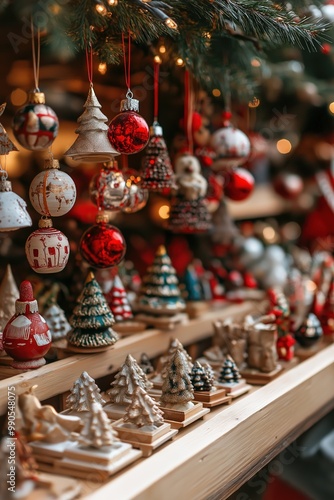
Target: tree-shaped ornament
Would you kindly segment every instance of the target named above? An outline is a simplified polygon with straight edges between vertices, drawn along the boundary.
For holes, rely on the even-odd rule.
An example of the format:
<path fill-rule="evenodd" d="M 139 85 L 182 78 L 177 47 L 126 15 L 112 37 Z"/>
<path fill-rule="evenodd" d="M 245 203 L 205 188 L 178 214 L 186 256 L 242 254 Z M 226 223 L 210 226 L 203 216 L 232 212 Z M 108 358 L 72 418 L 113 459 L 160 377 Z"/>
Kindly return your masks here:
<path fill-rule="evenodd" d="M 78 298 L 71 317 L 69 321 L 72 329 L 67 335 L 69 346 L 73 346 L 87 352 L 93 351 L 98 348 L 107 348 L 111 346 L 118 340 L 118 336 L 113 330 L 114 318 L 106 301 L 101 289 L 92 272 L 89 272 L 82 292 Z"/>
<path fill-rule="evenodd" d="M 248 137 L 240 130 L 234 127 L 231 123 L 232 113 L 226 110 L 222 115 L 223 127 L 214 132 L 211 138 L 210 145 L 215 153 L 215 157 L 211 167 L 216 172 L 232 169 L 244 163 L 247 159 L 250 153 L 250 142 Z"/>
<path fill-rule="evenodd" d="M 107 135 L 108 127 L 106 123 L 108 119 L 101 111 L 101 105 L 96 97 L 92 82 L 90 86 L 87 99 L 84 105 L 85 110 L 81 116 L 77 119 L 78 126 L 75 132 L 79 135 L 74 143 L 64 154 L 77 161 L 94 163 L 101 162 L 107 162 L 113 159 L 113 157 L 119 154 L 111 145 Z"/>
<path fill-rule="evenodd" d="M 109 447 L 113 445 L 115 441 L 117 441 L 116 433 L 111 426 L 107 415 L 103 409 L 100 403 L 94 401 L 91 406 L 86 423 L 78 438 L 78 441 L 81 446 L 99 449 L 105 447 Z"/>
<path fill-rule="evenodd" d="M 59 124 L 58 118 L 53 109 L 45 104 L 45 94 L 38 89 L 37 84 L 35 90 L 28 93 L 28 103 L 18 110 L 14 116 L 12 125 L 14 136 L 21 146 L 31 151 L 39 151 L 48 149 L 52 144 L 58 134 Z"/>
<path fill-rule="evenodd" d="M 117 160 L 112 160 L 109 162 L 105 163 L 101 169 L 92 179 L 89 186 L 91 200 L 97 205 L 99 209 L 114 212 L 120 211 L 127 206 L 129 199 L 129 188 L 121 170 L 119 169 Z"/>
<path fill-rule="evenodd" d="M 115 377 L 111 384 L 111 388 L 107 391 L 107 395 L 110 397 L 110 401 L 122 405 L 127 405 L 131 403 L 131 398 L 134 391 L 137 386 L 143 387 L 146 390 L 147 377 L 134 358 L 129 353 L 120 369 L 115 376 Z"/>
<path fill-rule="evenodd" d="M 211 226 L 211 218 L 204 200 L 207 190 L 207 181 L 201 173 L 201 167 L 197 158 L 191 154 L 187 153 L 179 156 L 175 163 L 175 180 L 177 187 L 177 194 L 172 198 L 170 214 L 168 222 L 168 229 L 177 233 L 198 233 L 207 231 Z"/>
<path fill-rule="evenodd" d="M 3 335 L 3 346 L 8 355 L 14 359 L 12 367 L 25 370 L 34 369 L 44 365 L 45 361 L 44 356 L 50 350 L 52 338 L 48 326 L 44 318 L 38 313 L 38 302 L 34 299 L 32 286 L 30 281 L 24 280 L 19 287 L 20 295 L 15 304 L 15 313 L 4 328 Z"/>
<path fill-rule="evenodd" d="M 116 322 L 123 322 L 133 318 L 131 307 L 128 300 L 126 291 L 119 275 L 117 274 L 114 278 L 113 284 L 109 292 L 105 296 L 109 306 L 114 316 Z"/>
<path fill-rule="evenodd" d="M 87 229 L 82 236 L 79 245 L 79 250 L 82 256 L 92 267 L 104 269 L 116 266 L 123 260 L 126 250 L 126 243 L 124 237 L 119 229 L 109 223 L 109 216 L 105 213 L 98 213 L 96 220 L 96 224 Z"/>
<path fill-rule="evenodd" d="M 221 368 L 220 373 L 218 379 L 219 382 L 223 382 L 225 384 L 234 384 L 238 383 L 241 378 L 241 376 L 237 367 L 234 361 L 230 355 L 227 355 L 227 356 Z"/>
<path fill-rule="evenodd" d="M 193 392 L 193 388 L 189 372 L 189 366 L 185 356 L 181 349 L 178 348 L 170 359 L 168 364 L 166 377 L 164 379 L 162 386 L 161 405 L 167 408 L 174 407 L 184 409 L 193 406 L 192 400 L 194 399 Z"/>
<path fill-rule="evenodd" d="M 65 234 L 53 227 L 52 221 L 50 217 L 42 217 L 38 222 L 39 229 L 35 230 L 27 239 L 25 245 L 25 251 L 30 267 L 37 273 L 47 274 L 61 272 L 66 266 L 69 258 L 70 250 L 70 246 L 69 241 Z"/>
<path fill-rule="evenodd" d="M 195 391 L 210 391 L 213 386 L 213 381 L 205 368 L 201 365 L 199 361 L 195 361 L 190 375 L 192 384 Z"/>
<path fill-rule="evenodd" d="M 69 394 L 66 399 L 66 405 L 67 413 L 73 413 L 88 412 L 92 410 L 93 403 L 105 404 L 105 401 L 102 397 L 100 393 L 101 392 L 94 379 L 84 370 L 80 376 L 74 383 L 71 389 Z"/>
<path fill-rule="evenodd" d="M 142 311 L 148 312 L 154 315 L 172 315 L 185 309 L 185 303 L 181 296 L 178 279 L 176 275 L 176 271 L 172 264 L 165 247 L 162 244 L 157 251 L 152 265 L 148 267 L 147 272 L 143 279 L 142 286 L 138 298 L 138 308 Z"/>
<path fill-rule="evenodd" d="M 32 225 L 32 221 L 26 209 L 26 203 L 22 198 L 12 191 L 12 187 L 11 182 L 7 180 L 8 176 L 6 169 L 3 169 L 0 162 L 0 232 L 5 232 L 15 230 Z M 13 151 L 17 151 L 17 149 L 8 136 L 6 131 L 0 122 L 0 155 L 7 155 Z M 0 107 L 0 116 L 2 115 L 6 107 L 6 103 L 3 103 Z"/>
<path fill-rule="evenodd" d="M 135 425 L 137 427 L 143 427 L 143 426 L 151 428 L 158 427 L 164 423 L 163 413 L 157 404 L 141 386 L 137 386 L 134 391 L 130 405 L 127 407 L 126 412 L 123 418 L 124 422 L 128 422 Z"/>
<path fill-rule="evenodd" d="M 44 308 L 43 315 L 49 327 L 52 338 L 52 341 L 62 340 L 60 339 L 66 338 L 67 333 L 72 329 L 67 319 L 64 310 L 58 305 L 56 295 L 53 295 L 51 299 Z"/>

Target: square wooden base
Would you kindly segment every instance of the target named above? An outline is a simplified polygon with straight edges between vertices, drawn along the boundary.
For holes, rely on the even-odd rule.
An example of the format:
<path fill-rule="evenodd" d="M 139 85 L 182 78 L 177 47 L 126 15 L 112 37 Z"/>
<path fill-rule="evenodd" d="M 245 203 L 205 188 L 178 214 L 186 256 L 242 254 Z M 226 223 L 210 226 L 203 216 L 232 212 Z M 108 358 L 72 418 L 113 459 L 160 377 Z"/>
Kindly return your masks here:
<path fill-rule="evenodd" d="M 228 395 L 226 389 L 222 388 L 216 388 L 216 390 L 206 391 L 194 391 L 194 400 L 202 403 L 204 408 L 209 408 L 223 404 L 230 404 L 232 400 L 232 396 Z"/>
<path fill-rule="evenodd" d="M 274 370 L 268 373 L 262 372 L 256 369 L 250 368 L 248 367 L 240 371 L 241 376 L 245 378 L 248 383 L 255 385 L 264 385 L 276 378 L 283 370 L 282 364 L 278 364 Z"/>
<path fill-rule="evenodd" d="M 187 313 L 179 313 L 174 315 L 168 316 L 167 315 L 163 316 L 155 316 L 145 313 L 140 314 L 136 315 L 136 320 L 145 323 L 146 326 L 151 326 L 155 328 L 159 328 L 165 330 L 170 330 L 174 329 L 177 325 L 186 323 L 189 319 Z"/>
<path fill-rule="evenodd" d="M 33 451 L 33 455 L 39 466 L 39 470 L 47 472 L 51 472 L 92 481 L 103 481 L 107 480 L 109 476 L 117 472 L 142 456 L 142 451 L 133 449 L 131 445 L 117 440 L 112 446 L 106 447 L 99 449 L 80 447 L 77 442 L 67 442 L 52 444 L 37 442 L 29 443 Z"/>
<path fill-rule="evenodd" d="M 143 457 L 147 457 L 151 455 L 154 449 L 155 449 L 174 437 L 178 433 L 178 429 L 172 429 L 170 423 L 165 423 L 153 430 L 143 430 L 140 428 L 133 428 L 129 426 L 121 420 L 114 423 L 113 427 L 118 433 L 119 438 L 124 442 L 129 443 L 135 448 L 138 448 L 142 451 Z"/>
<path fill-rule="evenodd" d="M 172 428 L 175 429 L 183 428 L 197 420 L 201 418 L 211 410 L 208 408 L 203 408 L 203 404 L 199 402 L 194 402 L 194 406 L 190 408 L 183 411 L 170 408 L 160 407 L 164 414 L 164 418 L 165 422 L 170 423 Z"/>
<path fill-rule="evenodd" d="M 216 382 L 217 387 L 222 388 L 224 388 L 227 394 L 233 399 L 238 397 L 246 393 L 251 389 L 251 385 L 247 384 L 245 379 L 241 379 L 236 383 L 228 384 L 226 383 Z"/>

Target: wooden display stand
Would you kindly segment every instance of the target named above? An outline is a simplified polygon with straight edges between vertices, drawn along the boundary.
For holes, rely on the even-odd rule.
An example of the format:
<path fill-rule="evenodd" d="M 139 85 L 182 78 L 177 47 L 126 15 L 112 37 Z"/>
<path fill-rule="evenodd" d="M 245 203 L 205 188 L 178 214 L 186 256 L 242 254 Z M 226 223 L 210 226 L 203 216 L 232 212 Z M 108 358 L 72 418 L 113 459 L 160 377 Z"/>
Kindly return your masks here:
<path fill-rule="evenodd" d="M 165 423 L 159 427 L 153 430 L 144 430 L 140 428 L 132 428 L 121 419 L 113 424 L 113 428 L 117 431 L 119 437 L 123 442 L 130 443 L 135 448 L 139 448 L 142 452 L 143 457 L 149 457 L 155 449 L 171 439 L 178 433 L 178 429 L 172 429 L 170 423 Z"/>
<path fill-rule="evenodd" d="M 171 408 L 167 408 L 160 406 L 160 408 L 163 412 L 165 422 L 170 423 L 172 428 L 179 429 L 185 427 L 199 419 L 205 416 L 211 410 L 207 408 L 203 408 L 203 404 L 199 402 L 195 402 L 192 407 L 183 411 Z"/>
<path fill-rule="evenodd" d="M 136 320 L 144 323 L 148 327 L 159 328 L 163 330 L 171 330 L 177 327 L 178 325 L 187 323 L 189 319 L 187 313 L 178 313 L 174 315 L 168 316 L 155 316 L 143 313 L 136 315 Z"/>
<path fill-rule="evenodd" d="M 221 388 L 225 389 L 226 393 L 233 399 L 238 397 L 250 391 L 250 390 L 252 386 L 248 384 L 247 384 L 245 379 L 238 379 L 240 380 L 236 383 L 229 383 L 231 384 L 217 382 L 217 387 L 221 387 Z"/>
<path fill-rule="evenodd" d="M 211 408 L 223 404 L 230 404 L 233 398 L 229 395 L 227 395 L 227 390 L 224 388 L 218 388 L 218 386 L 215 390 L 207 391 L 194 391 L 194 400 L 202 403 L 204 408 Z"/>
<path fill-rule="evenodd" d="M 240 375 L 245 378 L 248 383 L 255 385 L 264 385 L 275 379 L 279 375 L 280 375 L 283 370 L 282 365 L 278 364 L 275 369 L 270 372 L 262 372 L 256 369 L 250 368 L 248 367 L 244 369 L 240 370 Z"/>
<path fill-rule="evenodd" d="M 121 337 L 124 337 L 129 336 L 143 332 L 146 328 L 146 324 L 144 322 L 133 320 L 128 320 L 130 321 L 125 321 L 113 324 L 113 330 L 117 333 L 121 335 Z"/>

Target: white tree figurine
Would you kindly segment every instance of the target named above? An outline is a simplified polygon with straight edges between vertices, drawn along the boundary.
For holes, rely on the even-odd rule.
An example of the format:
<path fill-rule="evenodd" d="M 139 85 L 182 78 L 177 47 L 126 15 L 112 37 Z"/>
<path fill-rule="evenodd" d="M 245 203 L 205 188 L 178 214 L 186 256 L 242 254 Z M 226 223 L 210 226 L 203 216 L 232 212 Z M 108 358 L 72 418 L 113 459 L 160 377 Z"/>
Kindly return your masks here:
<path fill-rule="evenodd" d="M 123 418 L 124 421 L 132 424 L 137 427 L 145 427 L 147 426 L 152 429 L 158 427 L 164 423 L 163 414 L 157 404 L 141 386 L 137 386 L 134 391 L 130 405 L 127 407 L 125 416 Z"/>
<path fill-rule="evenodd" d="M 80 376 L 74 383 L 72 387 L 69 395 L 66 400 L 66 408 L 72 411 L 80 412 L 85 411 L 91 411 L 94 403 L 98 403 L 102 405 L 105 403 L 100 393 L 100 389 L 99 388 L 92 377 L 90 377 L 88 373 L 84 371 Z"/>

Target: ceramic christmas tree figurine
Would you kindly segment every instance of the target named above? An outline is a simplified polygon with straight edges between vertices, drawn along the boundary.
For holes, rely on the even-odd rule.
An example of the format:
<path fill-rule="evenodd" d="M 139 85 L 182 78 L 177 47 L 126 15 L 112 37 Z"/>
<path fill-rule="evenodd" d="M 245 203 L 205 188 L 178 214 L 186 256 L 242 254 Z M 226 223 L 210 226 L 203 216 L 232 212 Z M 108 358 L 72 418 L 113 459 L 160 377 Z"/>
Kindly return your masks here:
<path fill-rule="evenodd" d="M 37 368 L 45 364 L 45 360 L 43 356 L 47 353 L 51 346 L 51 336 L 48 325 L 43 317 L 39 314 L 37 301 L 34 299 L 32 287 L 30 281 L 23 281 L 20 285 L 20 295 L 15 304 L 15 313 L 4 328 L 3 335 L 3 346 L 8 355 L 14 359 L 12 366 L 19 369 L 26 370 Z"/>
<path fill-rule="evenodd" d="M 223 387 L 227 392 L 233 398 L 240 396 L 250 390 L 251 386 L 246 383 L 245 379 L 242 378 L 236 364 L 231 356 L 228 354 L 221 368 L 217 383 L 217 387 Z"/>
<path fill-rule="evenodd" d="M 149 358 L 146 353 L 142 353 L 140 359 L 139 365 L 143 371 L 146 375 L 150 375 L 154 373 L 154 368 Z"/>
<path fill-rule="evenodd" d="M 154 401 L 142 387 L 138 386 L 134 389 L 131 404 L 127 407 L 125 415 L 122 419 L 126 422 L 133 424 L 137 427 L 158 427 L 164 423 L 163 414 L 156 402 Z"/>
<path fill-rule="evenodd" d="M 164 417 L 172 426 L 177 428 L 182 427 L 201 417 L 210 410 L 203 409 L 202 403 L 194 403 L 194 392 L 189 371 L 189 365 L 185 355 L 181 349 L 177 348 L 169 360 L 167 367 L 166 365 L 167 375 L 163 380 L 162 389 L 162 394 L 160 400 L 161 407 L 164 413 Z"/>
<path fill-rule="evenodd" d="M 91 412 L 93 403 L 98 403 L 101 405 L 106 404 L 100 393 L 101 392 L 99 388 L 92 377 L 90 377 L 88 373 L 84 371 L 80 376 L 74 383 L 71 389 L 69 394 L 66 399 L 66 413 L 73 415 L 73 414 L 81 416 L 81 412 Z"/>
<path fill-rule="evenodd" d="M 149 322 L 150 318 L 154 322 L 153 317 L 157 318 L 165 316 L 170 316 L 170 324 L 166 318 L 168 328 L 172 323 L 172 317 L 179 313 L 185 309 L 185 303 L 181 295 L 178 279 L 176 275 L 176 271 L 172 264 L 165 247 L 162 244 L 157 251 L 152 265 L 148 267 L 147 272 L 143 279 L 142 287 L 139 293 L 137 302 L 138 310 L 146 314 L 139 315 L 138 319 Z M 163 327 L 163 321 L 161 321 L 161 327 Z M 150 315 L 147 319 L 148 314 Z"/>
<path fill-rule="evenodd" d="M 209 408 L 225 403 L 230 403 L 232 398 L 226 394 L 228 392 L 223 388 L 218 389 L 214 384 L 215 377 L 213 371 L 201 365 L 199 361 L 196 361 L 193 366 L 190 376 L 194 391 L 194 397 L 195 401 L 202 402 L 203 406 Z"/>
<path fill-rule="evenodd" d="M 53 304 L 46 308 L 43 314 L 46 321 L 49 327 L 53 342 L 59 340 L 66 338 L 67 333 L 70 331 L 71 327 L 65 315 L 64 311 L 57 302 L 53 303 Z"/>
<path fill-rule="evenodd" d="M 95 401 L 90 404 L 89 415 L 85 426 L 81 432 L 78 440 L 79 444 L 86 447 L 101 448 L 105 446 L 110 446 L 117 440 L 116 435 L 111 426 L 107 415 L 99 402 Z"/>
<path fill-rule="evenodd" d="M 99 348 L 107 348 L 113 345 L 118 339 L 117 333 L 113 331 L 112 327 L 115 321 L 112 313 L 106 301 L 101 289 L 92 272 L 89 272 L 82 292 L 77 300 L 77 304 L 74 309 L 70 321 L 72 329 L 67 335 L 69 347 L 74 347 L 87 352 L 93 352 Z"/>
<path fill-rule="evenodd" d="M 145 389 L 151 388 L 152 384 L 147 379 L 146 375 L 140 367 L 135 359 L 129 354 L 126 358 L 124 362 L 111 384 L 111 388 L 106 392 L 111 401 L 104 408 L 110 418 L 115 420 L 122 417 L 125 413 L 126 406 L 132 402 L 132 395 L 136 387 L 139 386 Z"/>

